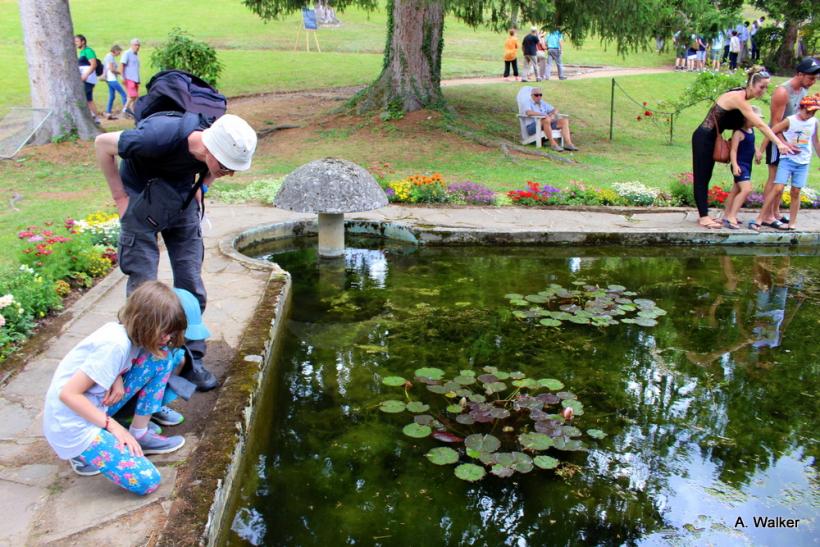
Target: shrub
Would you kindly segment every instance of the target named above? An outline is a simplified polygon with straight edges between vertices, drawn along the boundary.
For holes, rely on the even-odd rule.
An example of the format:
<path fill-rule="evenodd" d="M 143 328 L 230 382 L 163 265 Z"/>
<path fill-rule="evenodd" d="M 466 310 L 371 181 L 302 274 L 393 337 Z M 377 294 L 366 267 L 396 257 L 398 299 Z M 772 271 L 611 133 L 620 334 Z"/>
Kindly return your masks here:
<path fill-rule="evenodd" d="M 556 187 L 549 185 L 542 186 L 538 183 L 531 181 L 527 181 L 527 190 L 515 190 L 507 192 L 507 195 L 514 204 L 527 206 L 536 205 L 553 205 L 558 203 L 558 195 L 561 191 Z"/>
<path fill-rule="evenodd" d="M 649 206 L 653 205 L 660 192 L 659 189 L 648 187 L 638 181 L 630 181 L 632 182 L 617 183 L 613 184 L 613 188 L 627 205 L 645 206 Z"/>
<path fill-rule="evenodd" d="M 223 67 L 222 63 L 218 60 L 216 51 L 206 43 L 193 40 L 187 32 L 175 26 L 169 34 L 167 42 L 160 44 L 150 57 L 153 65 L 161 70 L 179 69 L 198 76 L 210 84 L 216 86 Z"/>
<path fill-rule="evenodd" d="M 89 233 L 91 244 L 98 245 L 103 245 L 109 247 L 117 247 L 120 229 L 119 216 L 116 214 L 108 214 L 101 212 L 96 212 L 86 216 L 84 219 L 75 221 L 69 218 L 65 221 L 69 230 L 73 227 L 83 233 Z"/>
<path fill-rule="evenodd" d="M 671 184 L 669 204 L 673 206 L 695 206 L 693 190 L 693 174 L 689 172 L 679 174 L 676 181 Z"/>
<path fill-rule="evenodd" d="M 433 175 L 412 175 L 404 179 L 388 183 L 385 191 L 388 196 L 389 201 L 400 203 L 446 203 L 450 201 L 450 196 L 446 190 L 446 186 L 441 175 L 435 172 Z M 387 191 L 392 189 L 392 193 Z"/>
<path fill-rule="evenodd" d="M 708 201 L 710 206 L 722 206 L 729 194 L 726 190 L 719 186 L 714 186 L 708 190 Z"/>
<path fill-rule="evenodd" d="M 496 200 L 495 192 L 483 185 L 473 182 L 467 181 L 465 182 L 455 183 L 448 186 L 447 191 L 452 201 L 459 203 L 482 205 L 494 205 Z"/>
<path fill-rule="evenodd" d="M 577 181 L 571 181 L 569 187 L 553 195 L 553 200 L 556 204 L 565 205 L 588 205 L 592 206 L 601 204 L 601 197 L 598 188 L 588 187 L 581 182 Z"/>
<path fill-rule="evenodd" d="M 214 186 L 209 189 L 209 194 L 221 202 L 229 204 L 240 203 L 256 202 L 268 204 L 272 204 L 283 183 L 283 178 L 266 178 L 255 180 L 241 188 L 236 188 L 226 187 L 221 184 Z"/>
<path fill-rule="evenodd" d="M 61 298 L 56 289 L 55 285 L 36 273 L 33 269 L 26 266 L 20 266 L 18 270 L 7 268 L 0 270 L 0 317 L 0 361 L 4 360 L 12 351 L 16 345 L 24 341 L 32 331 L 38 319 L 45 317 L 50 311 L 61 307 Z"/>

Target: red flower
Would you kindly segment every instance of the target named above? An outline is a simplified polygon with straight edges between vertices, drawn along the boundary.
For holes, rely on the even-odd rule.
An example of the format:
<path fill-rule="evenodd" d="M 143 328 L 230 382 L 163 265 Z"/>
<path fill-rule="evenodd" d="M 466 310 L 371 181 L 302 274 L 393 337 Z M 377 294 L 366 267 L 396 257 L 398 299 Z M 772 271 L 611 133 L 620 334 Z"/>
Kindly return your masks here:
<path fill-rule="evenodd" d="M 19 239 L 26 239 L 35 235 L 34 232 L 30 231 L 22 231 L 17 234 Z"/>
<path fill-rule="evenodd" d="M 650 117 L 652 114 L 652 112 L 648 110 L 644 112 L 644 114 L 646 117 Z"/>
<path fill-rule="evenodd" d="M 42 235 L 46 237 L 50 237 L 54 235 L 54 232 L 50 230 L 44 230 L 42 233 Z"/>

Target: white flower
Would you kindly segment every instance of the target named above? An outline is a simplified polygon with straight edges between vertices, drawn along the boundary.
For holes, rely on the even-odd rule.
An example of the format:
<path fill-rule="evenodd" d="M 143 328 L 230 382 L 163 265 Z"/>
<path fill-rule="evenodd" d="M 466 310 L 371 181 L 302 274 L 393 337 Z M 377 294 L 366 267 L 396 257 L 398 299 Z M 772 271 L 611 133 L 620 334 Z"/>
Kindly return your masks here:
<path fill-rule="evenodd" d="M 29 266 L 25 265 L 21 265 L 19 269 L 22 272 L 32 274 L 34 273 L 34 269 Z"/>
<path fill-rule="evenodd" d="M 14 302 L 14 298 L 12 294 L 7 294 L 1 297 L 0 298 L 0 309 L 2 309 L 10 305 Z"/>
<path fill-rule="evenodd" d="M 4 316 L 2 315 L 0 315 L 0 328 L 1 328 L 6 324 L 6 320 Z"/>

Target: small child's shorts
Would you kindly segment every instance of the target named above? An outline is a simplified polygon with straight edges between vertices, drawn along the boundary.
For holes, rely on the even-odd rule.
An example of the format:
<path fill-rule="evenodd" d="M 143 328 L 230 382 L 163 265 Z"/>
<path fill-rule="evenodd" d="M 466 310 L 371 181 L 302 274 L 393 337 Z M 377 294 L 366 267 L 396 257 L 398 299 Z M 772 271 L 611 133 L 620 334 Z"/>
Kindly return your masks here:
<path fill-rule="evenodd" d="M 734 182 L 736 183 L 745 182 L 749 182 L 751 179 L 751 167 L 743 164 L 739 164 L 740 169 L 742 174 L 734 176 Z"/>
<path fill-rule="evenodd" d="M 781 156 L 775 178 L 773 183 L 787 185 L 791 179 L 791 186 L 797 188 L 803 188 L 806 184 L 809 172 L 809 164 L 804 164 L 798 163 L 786 156 Z"/>

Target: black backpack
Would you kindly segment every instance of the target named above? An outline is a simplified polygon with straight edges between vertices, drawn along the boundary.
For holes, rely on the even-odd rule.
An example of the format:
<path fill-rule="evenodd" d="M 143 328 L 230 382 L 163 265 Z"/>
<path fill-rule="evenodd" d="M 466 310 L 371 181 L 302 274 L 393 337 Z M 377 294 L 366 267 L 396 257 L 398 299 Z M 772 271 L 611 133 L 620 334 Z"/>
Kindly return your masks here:
<path fill-rule="evenodd" d="M 207 83 L 198 77 L 180 70 L 173 69 L 160 72 L 156 74 L 151 78 L 146 87 L 148 93 L 137 100 L 133 114 L 137 122 L 159 112 L 188 112 L 200 114 L 205 118 L 209 125 L 218 118 L 225 114 L 227 107 L 227 99 Z"/>

